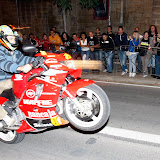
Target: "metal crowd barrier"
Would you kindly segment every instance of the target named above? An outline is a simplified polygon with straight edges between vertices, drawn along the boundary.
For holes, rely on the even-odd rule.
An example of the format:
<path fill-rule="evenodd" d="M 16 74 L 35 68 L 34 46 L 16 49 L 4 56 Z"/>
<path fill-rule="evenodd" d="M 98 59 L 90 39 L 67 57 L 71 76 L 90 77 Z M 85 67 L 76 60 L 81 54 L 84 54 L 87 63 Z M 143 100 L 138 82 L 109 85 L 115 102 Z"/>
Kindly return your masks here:
<path fill-rule="evenodd" d="M 113 73 L 121 72 L 122 71 L 121 68 L 120 62 L 118 54 L 118 50 L 122 49 L 120 48 L 125 48 L 125 49 L 127 52 L 130 45 L 120 45 L 120 46 L 110 49 L 112 48 L 101 48 L 103 47 L 96 48 L 96 50 L 100 50 L 100 49 L 106 52 L 109 51 L 113 51 L 115 53 L 113 59 Z M 150 53 L 151 55 L 151 59 L 152 57 L 155 61 L 155 56 L 157 53 L 157 51 L 160 51 L 160 47 L 151 47 L 152 53 Z M 136 47 L 134 48 L 138 50 L 141 49 L 146 49 L 147 51 L 148 47 L 147 45 L 147 47 L 143 46 L 130 46 L 132 47 Z M 138 67 L 137 63 L 137 59 L 136 61 L 136 64 L 132 63 L 136 66 L 137 71 L 142 72 L 142 69 Z M 105 58 L 103 53 L 103 63 L 102 61 L 104 68 L 105 66 Z M 127 66 L 129 66 L 128 56 L 127 59 Z M 138 52 L 139 53 L 135 56 L 139 57 L 137 56 L 141 54 L 141 52 Z M 71 48 L 73 47 L 69 48 L 67 49 L 73 49 Z M 157 64 L 158 66 L 160 63 L 160 62 Z M 75 46 L 74 49 L 76 49 Z"/>

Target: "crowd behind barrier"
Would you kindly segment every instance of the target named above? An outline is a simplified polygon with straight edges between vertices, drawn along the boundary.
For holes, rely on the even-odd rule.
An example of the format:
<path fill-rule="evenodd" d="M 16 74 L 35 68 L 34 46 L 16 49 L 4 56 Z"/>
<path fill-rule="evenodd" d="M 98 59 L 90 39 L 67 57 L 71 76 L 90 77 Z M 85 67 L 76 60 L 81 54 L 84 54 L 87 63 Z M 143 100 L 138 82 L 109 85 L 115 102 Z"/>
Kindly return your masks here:
<path fill-rule="evenodd" d="M 29 39 L 24 33 L 22 43 L 25 44 L 32 44 L 39 48 L 40 48 L 48 52 L 54 52 L 61 49 L 61 45 L 65 46 L 66 52 L 70 54 L 74 59 L 91 60 L 98 60 L 102 61 L 103 65 L 103 69 L 101 71 L 110 73 L 122 71 L 121 76 L 125 75 L 125 74 L 129 73 L 129 77 L 135 77 L 137 73 L 141 73 L 144 78 L 151 74 L 153 78 L 160 78 L 160 36 L 157 31 L 156 25 L 150 25 L 149 31 L 145 31 L 143 35 L 139 35 L 139 29 L 137 26 L 133 32 L 133 35 L 129 36 L 125 33 L 122 26 L 119 26 L 117 34 L 112 33 L 112 26 L 108 26 L 106 33 L 101 34 L 100 29 L 101 28 L 97 28 L 95 33 L 91 31 L 87 35 L 85 32 L 81 32 L 79 38 L 76 33 L 73 33 L 71 37 L 64 31 L 61 36 L 60 33 L 56 31 L 56 28 L 54 27 L 50 30 L 50 34 L 49 38 L 46 34 L 43 34 L 43 37 L 41 41 L 32 33 L 29 35 Z M 34 56 L 34 52 L 33 54 L 28 56 Z M 84 70 L 84 72 L 88 72 L 88 70 Z M 97 70 L 96 70 L 96 72 L 101 72 Z"/>

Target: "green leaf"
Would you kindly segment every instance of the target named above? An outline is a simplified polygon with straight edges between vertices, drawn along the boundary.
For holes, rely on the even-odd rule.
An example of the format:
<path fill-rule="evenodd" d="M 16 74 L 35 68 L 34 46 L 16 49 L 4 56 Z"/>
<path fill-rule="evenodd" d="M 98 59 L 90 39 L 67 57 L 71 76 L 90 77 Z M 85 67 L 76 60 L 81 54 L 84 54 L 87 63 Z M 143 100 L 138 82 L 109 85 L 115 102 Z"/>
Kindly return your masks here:
<path fill-rule="evenodd" d="M 82 7 L 89 9 L 94 8 L 98 5 L 99 1 L 100 0 L 80 0 L 80 5 L 81 3 Z"/>
<path fill-rule="evenodd" d="M 55 5 L 56 3 L 58 8 L 59 7 L 63 10 L 67 10 L 67 9 L 71 10 L 72 9 L 72 5 L 71 0 L 52 0 Z"/>

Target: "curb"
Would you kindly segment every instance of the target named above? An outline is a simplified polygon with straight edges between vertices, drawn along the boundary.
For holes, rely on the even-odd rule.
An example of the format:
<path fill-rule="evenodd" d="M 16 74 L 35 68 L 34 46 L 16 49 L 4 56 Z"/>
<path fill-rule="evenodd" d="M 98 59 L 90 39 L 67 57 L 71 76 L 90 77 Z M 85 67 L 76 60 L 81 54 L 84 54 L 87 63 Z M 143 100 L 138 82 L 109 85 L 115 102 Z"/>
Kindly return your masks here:
<path fill-rule="evenodd" d="M 128 75 L 122 76 L 121 75 L 117 73 L 118 74 L 111 73 L 107 74 L 109 73 L 98 73 L 100 74 L 89 73 L 85 74 L 87 73 L 83 74 L 82 74 L 81 78 L 86 79 L 90 79 L 96 81 L 104 81 L 108 82 L 125 83 L 132 84 L 141 85 L 158 86 L 160 86 L 160 80 L 155 78 L 152 78 L 151 76 L 145 77 L 147 78 L 142 78 L 142 74 L 136 75 L 136 77 L 130 78 L 129 79 Z"/>

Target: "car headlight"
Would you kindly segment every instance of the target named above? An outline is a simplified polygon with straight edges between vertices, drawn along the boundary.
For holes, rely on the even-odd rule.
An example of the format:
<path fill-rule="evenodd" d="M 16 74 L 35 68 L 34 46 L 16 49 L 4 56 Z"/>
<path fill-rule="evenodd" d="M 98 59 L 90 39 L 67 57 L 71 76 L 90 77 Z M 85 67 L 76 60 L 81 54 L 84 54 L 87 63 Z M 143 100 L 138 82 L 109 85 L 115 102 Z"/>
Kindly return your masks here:
<path fill-rule="evenodd" d="M 73 60 L 68 60 L 66 61 L 60 61 L 60 63 L 68 67 L 68 68 L 75 69 L 76 69 L 76 67 Z"/>

